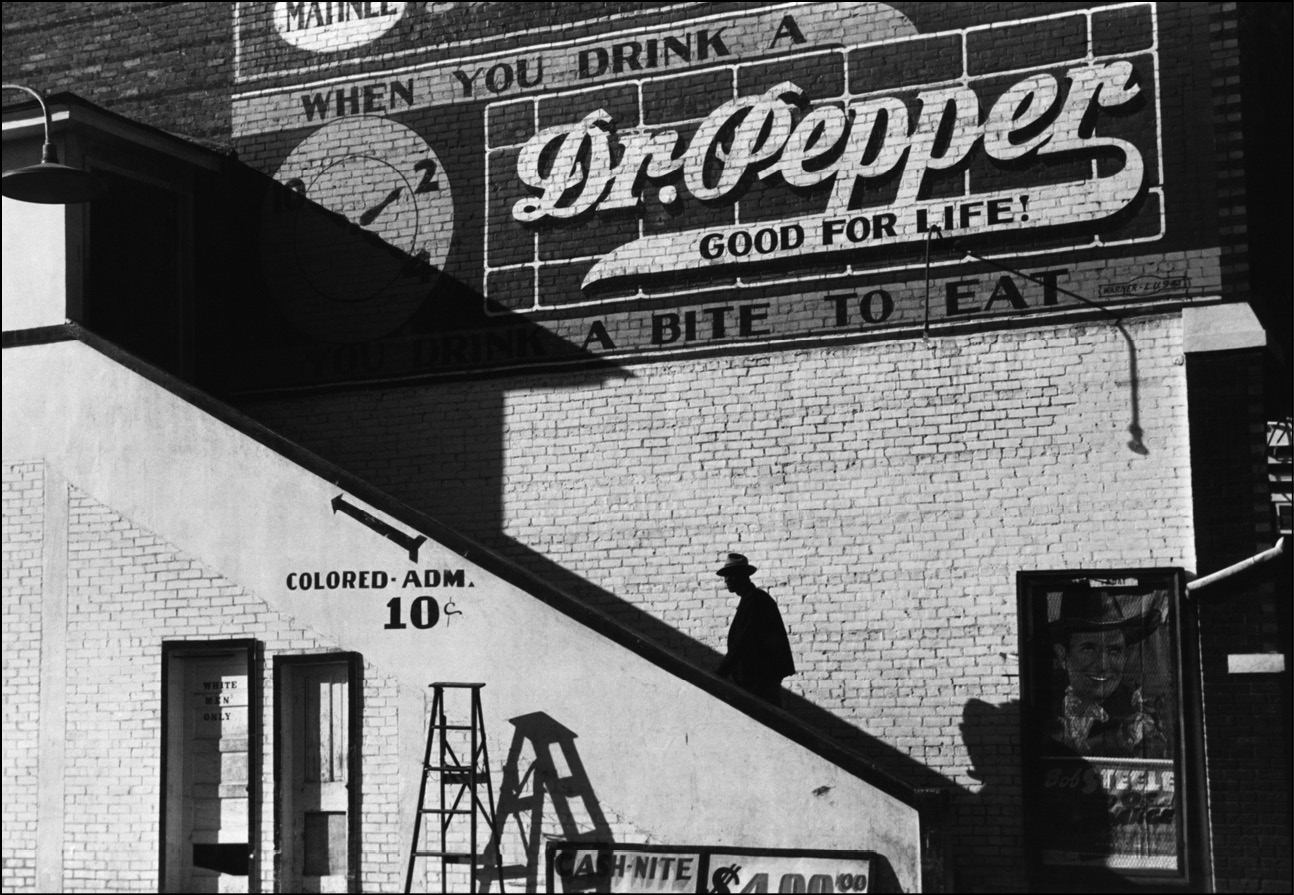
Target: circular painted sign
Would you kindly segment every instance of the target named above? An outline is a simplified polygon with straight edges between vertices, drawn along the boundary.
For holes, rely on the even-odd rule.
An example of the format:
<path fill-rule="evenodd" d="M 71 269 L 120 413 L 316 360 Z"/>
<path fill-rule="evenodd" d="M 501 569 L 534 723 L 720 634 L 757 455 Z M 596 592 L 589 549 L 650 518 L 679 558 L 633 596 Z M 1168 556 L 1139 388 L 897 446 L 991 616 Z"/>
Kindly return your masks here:
<path fill-rule="evenodd" d="M 408 4 L 404 2 L 302 2 L 298 3 L 275 3 L 273 13 L 275 28 L 284 40 L 301 49 L 316 53 L 335 52 L 359 47 L 375 40 L 393 28 L 403 15 Z"/>
<path fill-rule="evenodd" d="M 275 176 L 284 187 L 272 194 L 261 232 L 267 279 L 273 285 L 280 307 L 297 329 L 316 338 L 333 342 L 359 342 L 389 334 L 421 307 L 438 278 L 452 243 L 454 215 L 449 183 L 432 148 L 414 130 L 387 119 L 368 116 L 338 120 L 319 129 L 296 146 Z"/>

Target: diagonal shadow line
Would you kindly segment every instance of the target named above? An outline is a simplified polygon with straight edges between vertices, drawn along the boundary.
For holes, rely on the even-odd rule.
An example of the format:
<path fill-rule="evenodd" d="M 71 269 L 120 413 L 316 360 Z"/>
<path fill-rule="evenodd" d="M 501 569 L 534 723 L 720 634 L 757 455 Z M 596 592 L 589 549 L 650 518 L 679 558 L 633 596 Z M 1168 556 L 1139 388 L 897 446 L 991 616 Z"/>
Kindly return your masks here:
<path fill-rule="evenodd" d="M 810 702 L 788 693 L 786 710 L 777 708 L 713 674 L 719 653 L 501 533 L 498 521 L 488 513 L 484 526 L 452 527 L 402 501 L 409 498 L 407 482 L 397 481 L 389 493 L 367 478 L 316 455 L 300 443 L 169 372 L 165 372 L 77 324 L 68 324 L 46 334 L 49 341 L 77 340 L 315 475 L 320 476 L 413 529 L 435 538 L 440 544 L 633 651 L 682 680 L 691 683 L 881 791 L 919 809 L 930 791 L 956 794 L 967 791 L 948 778 Z M 465 531 L 483 529 L 496 533 L 474 541 Z"/>
<path fill-rule="evenodd" d="M 717 690 L 727 684 L 712 673 L 723 657 L 718 651 L 680 631 L 622 598 L 592 583 L 533 549 L 510 538 L 492 539 L 491 548 L 506 558 L 565 592 L 603 612 L 645 638 L 665 648 L 713 679 Z M 786 691 L 784 695 L 784 707 L 787 712 L 871 765 L 891 775 L 913 789 L 966 790 L 954 781 L 807 699 Z"/>

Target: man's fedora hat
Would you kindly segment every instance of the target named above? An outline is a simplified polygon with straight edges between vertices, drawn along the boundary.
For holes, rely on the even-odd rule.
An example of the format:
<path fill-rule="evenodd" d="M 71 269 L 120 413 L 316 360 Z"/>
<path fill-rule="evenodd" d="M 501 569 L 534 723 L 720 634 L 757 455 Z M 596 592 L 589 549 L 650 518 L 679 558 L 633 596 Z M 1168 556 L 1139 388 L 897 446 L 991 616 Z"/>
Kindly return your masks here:
<path fill-rule="evenodd" d="M 1157 630 L 1161 619 L 1160 613 L 1154 610 L 1138 616 L 1125 616 L 1117 598 L 1104 590 L 1087 587 L 1072 587 L 1062 591 L 1059 616 L 1052 624 L 1053 636 L 1058 640 L 1065 641 L 1071 633 L 1120 630 L 1124 635 L 1126 644 L 1130 646 L 1144 640 Z"/>
<path fill-rule="evenodd" d="M 728 553 L 726 562 L 717 572 L 718 575 L 724 577 L 735 574 L 740 574 L 748 576 L 757 571 L 756 567 L 752 566 L 748 561 L 746 556 L 736 553 Z"/>

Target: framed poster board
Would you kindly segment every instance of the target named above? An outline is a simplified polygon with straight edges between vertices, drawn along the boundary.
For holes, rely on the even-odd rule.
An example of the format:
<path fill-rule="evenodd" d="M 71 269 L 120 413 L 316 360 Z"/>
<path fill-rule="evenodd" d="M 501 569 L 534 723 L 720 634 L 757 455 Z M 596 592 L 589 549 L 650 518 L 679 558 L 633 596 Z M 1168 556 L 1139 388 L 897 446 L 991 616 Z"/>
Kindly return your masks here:
<path fill-rule="evenodd" d="M 1202 878 L 1206 822 L 1193 626 L 1185 623 L 1184 574 L 1178 569 L 1119 570 L 1019 573 L 1018 586 L 1021 634 L 1022 737 L 1025 840 L 1035 886 L 1043 890 L 1057 886 L 1069 891 L 1137 887 L 1192 888 Z"/>
<path fill-rule="evenodd" d="M 812 893 L 861 893 L 897 890 L 892 881 L 893 871 L 885 857 L 870 851 L 783 849 L 688 845 L 682 846 L 553 841 L 547 847 L 546 878 L 547 892 Z"/>

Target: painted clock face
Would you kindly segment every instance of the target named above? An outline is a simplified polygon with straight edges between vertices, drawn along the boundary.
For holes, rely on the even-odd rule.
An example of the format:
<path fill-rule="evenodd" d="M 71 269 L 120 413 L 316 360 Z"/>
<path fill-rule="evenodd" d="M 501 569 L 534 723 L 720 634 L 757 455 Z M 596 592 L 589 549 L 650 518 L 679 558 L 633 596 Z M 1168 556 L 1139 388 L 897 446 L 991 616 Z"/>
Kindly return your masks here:
<path fill-rule="evenodd" d="M 331 342 L 357 342 L 385 336 L 405 322 L 426 300 L 448 254 L 453 234 L 453 205 L 449 184 L 431 147 L 410 128 L 381 117 L 355 117 L 333 121 L 313 133 L 292 151 L 274 177 L 295 193 L 278 193 L 267 208 L 263 237 L 263 255 L 268 279 L 287 318 L 306 335 Z"/>

